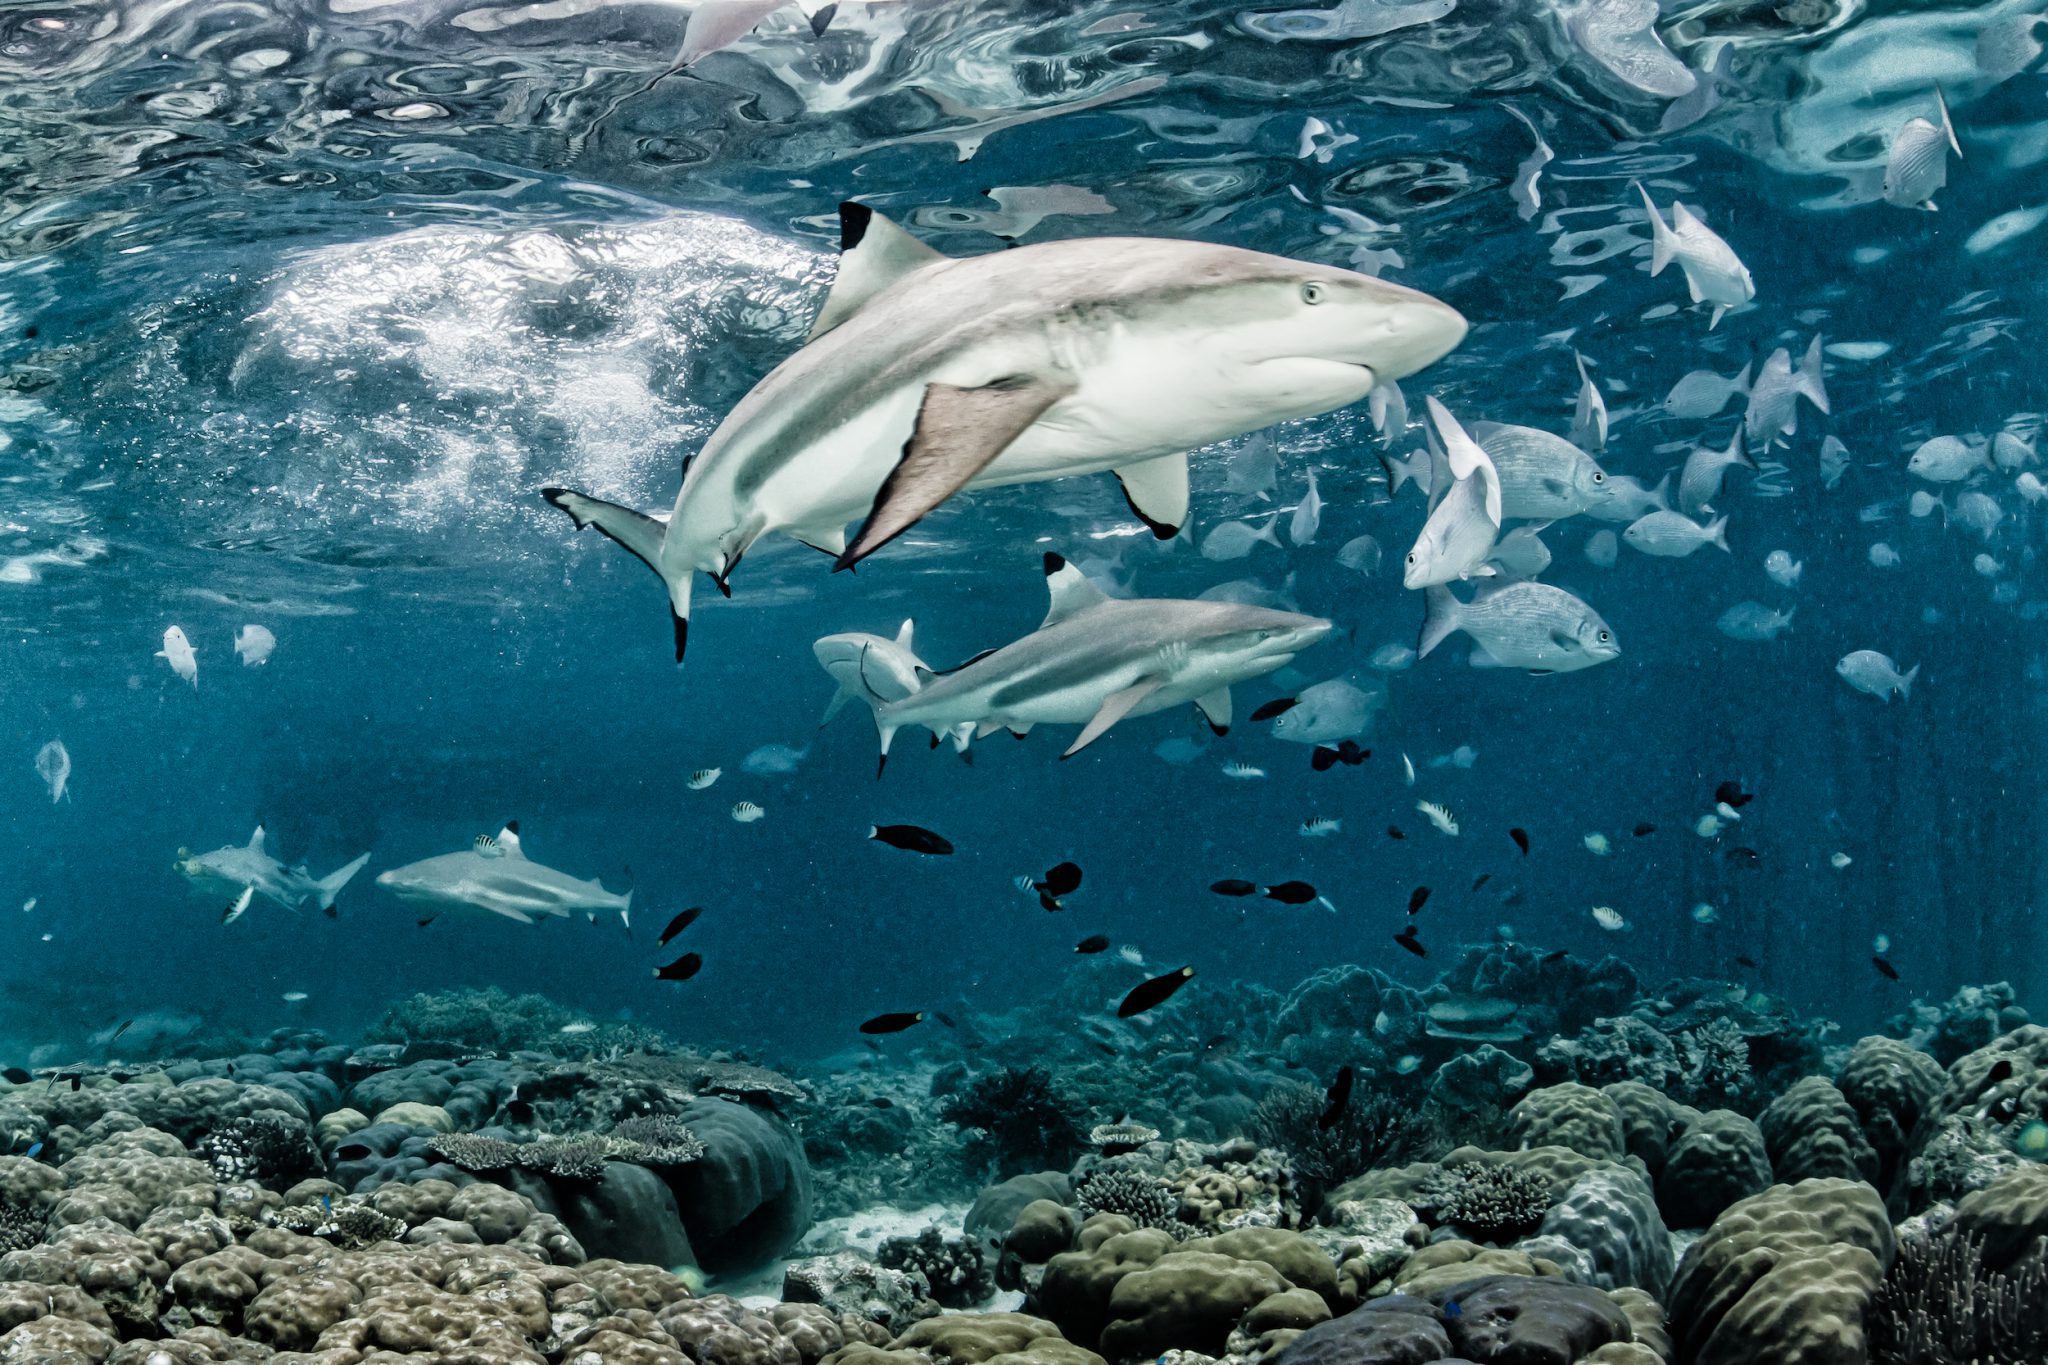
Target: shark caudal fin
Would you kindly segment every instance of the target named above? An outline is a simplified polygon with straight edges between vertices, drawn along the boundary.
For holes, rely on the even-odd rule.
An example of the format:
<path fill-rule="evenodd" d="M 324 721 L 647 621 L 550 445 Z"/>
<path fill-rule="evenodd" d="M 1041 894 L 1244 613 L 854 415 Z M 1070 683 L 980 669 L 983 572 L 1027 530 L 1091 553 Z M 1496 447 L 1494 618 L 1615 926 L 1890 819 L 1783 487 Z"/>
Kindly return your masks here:
<path fill-rule="evenodd" d="M 662 566 L 661 552 L 667 529 L 665 522 L 623 506 L 560 487 L 544 487 L 540 493 L 548 503 L 567 514 L 578 529 L 593 527 L 637 557 L 663 580 L 670 597 L 676 663 L 682 664 L 686 651 L 691 595 L 691 578 L 687 567 L 672 577 Z"/>
<path fill-rule="evenodd" d="M 340 893 L 369 860 L 370 854 L 366 852 L 355 859 L 316 882 L 315 899 L 319 908 L 324 911 L 330 909 Z"/>

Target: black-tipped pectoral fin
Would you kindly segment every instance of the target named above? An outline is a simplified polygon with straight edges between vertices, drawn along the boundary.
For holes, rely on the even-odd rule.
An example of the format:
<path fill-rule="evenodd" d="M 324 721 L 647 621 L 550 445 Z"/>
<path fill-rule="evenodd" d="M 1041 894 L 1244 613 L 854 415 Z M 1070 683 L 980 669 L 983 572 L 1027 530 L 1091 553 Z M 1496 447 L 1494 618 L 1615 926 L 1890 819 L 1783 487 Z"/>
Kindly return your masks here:
<path fill-rule="evenodd" d="M 1226 734 L 1232 723 L 1232 700 L 1229 686 L 1224 686 L 1194 699 L 1194 704 L 1217 735 Z"/>
<path fill-rule="evenodd" d="M 882 484 L 867 518 L 834 568 L 846 569 L 890 541 L 969 483 L 1050 407 L 1075 389 L 1070 380 L 1018 375 L 973 389 L 935 383 L 927 386 L 915 426 L 896 467 Z"/>

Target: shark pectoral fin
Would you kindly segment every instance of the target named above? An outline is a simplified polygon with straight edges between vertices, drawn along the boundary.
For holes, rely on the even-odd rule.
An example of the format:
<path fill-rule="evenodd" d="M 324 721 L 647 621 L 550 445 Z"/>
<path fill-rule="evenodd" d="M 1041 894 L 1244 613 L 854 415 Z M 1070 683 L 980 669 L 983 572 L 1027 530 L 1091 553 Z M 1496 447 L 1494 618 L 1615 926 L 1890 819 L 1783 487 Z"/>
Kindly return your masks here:
<path fill-rule="evenodd" d="M 1070 757 L 1094 741 L 1164 684 L 1164 679 L 1147 679 L 1108 696 L 1080 734 L 1062 755 L 1062 759 Z"/>
<path fill-rule="evenodd" d="M 837 276 L 806 340 L 815 340 L 850 318 L 872 298 L 916 270 L 949 259 L 866 205 L 849 202 L 840 204 L 841 253 Z"/>
<path fill-rule="evenodd" d="M 1232 722 L 1232 701 L 1230 689 L 1227 685 L 1194 699 L 1194 703 L 1214 732 L 1220 735 L 1227 732 Z"/>
<path fill-rule="evenodd" d="M 1119 468 L 1114 471 L 1133 512 L 1148 525 L 1158 539 L 1172 539 L 1186 521 L 1189 505 L 1189 477 L 1186 454 L 1181 453 Z"/>
<path fill-rule="evenodd" d="M 881 485 L 868 517 L 851 545 L 840 556 L 835 568 L 848 568 L 907 529 L 970 482 L 1057 401 L 1075 390 L 1072 381 L 1017 375 L 973 389 L 935 383 L 926 387 L 915 427 L 898 464 Z"/>
<path fill-rule="evenodd" d="M 819 723 L 821 728 L 832 720 L 854 695 L 842 686 L 833 695 Z"/>

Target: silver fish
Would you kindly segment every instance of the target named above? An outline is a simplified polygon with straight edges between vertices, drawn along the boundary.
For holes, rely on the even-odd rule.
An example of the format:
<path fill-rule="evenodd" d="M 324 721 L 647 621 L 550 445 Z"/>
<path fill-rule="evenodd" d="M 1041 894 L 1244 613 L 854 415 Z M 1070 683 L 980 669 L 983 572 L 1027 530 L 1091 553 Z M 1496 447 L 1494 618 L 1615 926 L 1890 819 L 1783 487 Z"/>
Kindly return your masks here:
<path fill-rule="evenodd" d="M 1846 446 L 1837 438 L 1832 435 L 1824 438 L 1818 459 L 1818 464 L 1825 488 L 1832 490 L 1837 486 L 1849 466 L 1850 460 Z"/>
<path fill-rule="evenodd" d="M 1837 664 L 1836 671 L 1851 687 L 1889 702 L 1892 693 L 1896 692 L 1902 700 L 1909 699 L 1911 686 L 1920 672 L 1919 664 L 1902 674 L 1891 658 L 1878 651 L 1866 649 L 1846 654 Z"/>
<path fill-rule="evenodd" d="M 1576 402 L 1571 439 L 1574 444 L 1588 451 L 1598 451 L 1604 448 L 1607 436 L 1609 419 L 1604 397 L 1587 372 L 1583 356 L 1575 351 L 1574 357 L 1580 381 Z"/>
<path fill-rule="evenodd" d="M 1649 512 L 1669 509 L 1669 497 L 1672 474 L 1668 471 L 1654 488 L 1643 485 L 1639 480 L 1627 475 L 1608 475 L 1606 482 L 1608 497 L 1588 505 L 1587 514 L 1598 520 L 1623 523 L 1632 522 Z"/>
<path fill-rule="evenodd" d="M 1289 541 L 1296 546 L 1313 545 L 1320 523 L 1323 506 L 1319 493 L 1315 471 L 1311 468 L 1307 473 L 1307 489 L 1291 516 L 1289 527 Z"/>
<path fill-rule="evenodd" d="M 1536 519 L 1553 521 L 1586 512 L 1612 496 L 1605 471 L 1585 451 L 1564 438 L 1533 427 L 1477 422 L 1472 431 L 1497 471 L 1501 487 L 1501 512 L 1504 519 Z"/>
<path fill-rule="evenodd" d="M 1403 583 L 1409 590 L 1492 573 L 1484 564 L 1504 517 L 1500 479 L 1488 455 L 1432 395 L 1426 400 L 1431 419 L 1442 440 L 1453 483 L 1431 512 L 1404 564 Z"/>
<path fill-rule="evenodd" d="M 1933 194 L 1946 186 L 1948 150 L 1953 150 L 1959 159 L 1962 155 L 1943 94 L 1937 84 L 1935 91 L 1938 122 L 1916 115 L 1906 120 L 1893 138 L 1889 147 L 1882 185 L 1883 200 L 1897 206 L 1933 211 L 1937 207 L 1932 201 Z"/>
<path fill-rule="evenodd" d="M 1279 548 L 1281 544 L 1275 529 L 1279 514 L 1273 512 L 1262 526 L 1256 529 L 1242 521 L 1226 522 L 1209 531 L 1200 544 L 1200 554 L 1211 561 L 1226 562 L 1242 559 L 1251 554 L 1256 545 L 1263 543 Z"/>
<path fill-rule="evenodd" d="M 1796 370 L 1786 349 L 1777 347 L 1767 358 L 1752 387 L 1742 427 L 1751 442 L 1762 443 L 1797 433 L 1797 399 L 1804 397 L 1825 415 L 1831 408 L 1824 381 L 1824 350 L 1822 337 L 1816 333 Z"/>
<path fill-rule="evenodd" d="M 1717 416 L 1734 396 L 1748 394 L 1751 383 L 1751 367 L 1747 362 L 1734 378 L 1724 378 L 1708 368 L 1689 372 L 1676 382 L 1663 401 L 1663 408 L 1667 415 L 1682 420 L 1702 420 Z"/>
<path fill-rule="evenodd" d="M 1550 523 L 1540 522 L 1522 525 L 1498 539 L 1488 562 L 1499 571 L 1500 576 L 1513 579 L 1531 579 L 1539 577 L 1552 563 L 1551 552 L 1541 539 L 1541 533 Z"/>
<path fill-rule="evenodd" d="M 1704 545 L 1712 544 L 1729 551 L 1725 533 L 1727 518 L 1722 516 L 1704 527 L 1679 512 L 1660 511 L 1647 514 L 1631 524 L 1622 534 L 1622 539 L 1640 552 L 1659 557 L 1686 557 Z"/>
<path fill-rule="evenodd" d="M 1727 471 L 1732 468 L 1743 468 L 1756 472 L 1757 466 L 1744 449 L 1744 430 L 1739 425 L 1734 431 L 1727 447 L 1717 450 L 1707 446 L 1696 447 L 1688 456 L 1681 473 L 1678 488 L 1678 508 L 1689 517 L 1712 511 L 1711 501 L 1718 496 Z"/>
<path fill-rule="evenodd" d="M 1642 185 L 1636 185 L 1652 230 L 1652 256 L 1650 274 L 1654 277 L 1675 260 L 1685 275 L 1692 302 L 1709 302 L 1713 308 L 1709 328 L 1715 327 L 1728 310 L 1745 305 L 1755 297 L 1755 288 L 1749 272 L 1729 244 L 1682 204 L 1673 200 L 1671 224 L 1667 225 Z"/>
<path fill-rule="evenodd" d="M 1761 642 L 1773 640 L 1781 633 L 1790 628 L 1796 607 L 1781 613 L 1756 602 L 1745 600 L 1727 609 L 1717 621 L 1717 630 L 1731 639 L 1747 642 Z"/>
<path fill-rule="evenodd" d="M 1958 482 L 1991 467 L 1986 448 L 1951 434 L 1932 438 L 1918 446 L 1906 464 L 1907 471 L 1929 482 Z"/>
<path fill-rule="evenodd" d="M 1383 550 L 1376 538 L 1369 534 L 1363 534 L 1349 541 L 1338 550 L 1337 561 L 1341 566 L 1369 577 L 1376 577 L 1383 559 Z"/>
<path fill-rule="evenodd" d="M 1374 680 L 1369 691 L 1342 679 L 1331 679 L 1306 688 L 1296 695 L 1295 704 L 1276 718 L 1271 727 L 1275 738 L 1294 743 L 1329 745 L 1364 735 L 1389 700 L 1385 686 Z"/>
<path fill-rule="evenodd" d="M 1576 671 L 1619 657 L 1621 652 L 1610 628 L 1591 606 L 1563 589 L 1526 581 L 1479 592 L 1470 602 L 1459 602 L 1447 587 L 1432 587 L 1425 592 L 1425 616 L 1417 648 L 1418 657 L 1427 656 L 1454 632 L 1463 631 L 1476 643 L 1471 662 L 1478 667 L 1495 666 L 1518 668 L 1541 674 Z"/>

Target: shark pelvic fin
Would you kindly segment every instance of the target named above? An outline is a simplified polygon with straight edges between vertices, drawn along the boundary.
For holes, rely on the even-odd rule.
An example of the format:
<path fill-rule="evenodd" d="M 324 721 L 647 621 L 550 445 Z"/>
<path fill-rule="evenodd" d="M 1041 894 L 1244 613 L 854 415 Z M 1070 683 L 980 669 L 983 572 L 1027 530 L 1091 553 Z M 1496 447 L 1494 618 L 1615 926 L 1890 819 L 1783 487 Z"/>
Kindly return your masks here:
<path fill-rule="evenodd" d="M 1072 380 L 1016 374 L 973 389 L 938 383 L 927 385 L 913 432 L 895 469 L 886 477 L 856 538 L 838 560 L 835 569 L 847 569 L 906 530 L 969 483 L 1057 401 L 1075 390 Z"/>
<path fill-rule="evenodd" d="M 1232 722 L 1232 700 L 1230 686 L 1226 685 L 1194 699 L 1194 704 L 1216 734 L 1221 735 L 1227 732 Z"/>
<path fill-rule="evenodd" d="M 1062 755 L 1062 759 L 1070 757 L 1094 741 L 1164 684 L 1164 679 L 1153 678 L 1144 680 L 1108 696 L 1077 738 Z"/>
<path fill-rule="evenodd" d="M 841 257 L 837 276 L 806 340 L 815 340 L 850 318 L 872 298 L 920 268 L 949 259 L 866 205 L 849 202 L 840 204 Z"/>
<path fill-rule="evenodd" d="M 1047 552 L 1044 557 L 1044 567 L 1050 599 L 1049 608 L 1040 628 L 1050 627 L 1080 612 L 1102 604 L 1109 600 L 1099 587 L 1076 567 L 1056 553 Z"/>
<path fill-rule="evenodd" d="M 1189 505 L 1189 478 L 1186 454 L 1180 453 L 1119 468 L 1115 471 L 1131 509 L 1162 540 L 1174 538 L 1186 521 Z"/>

